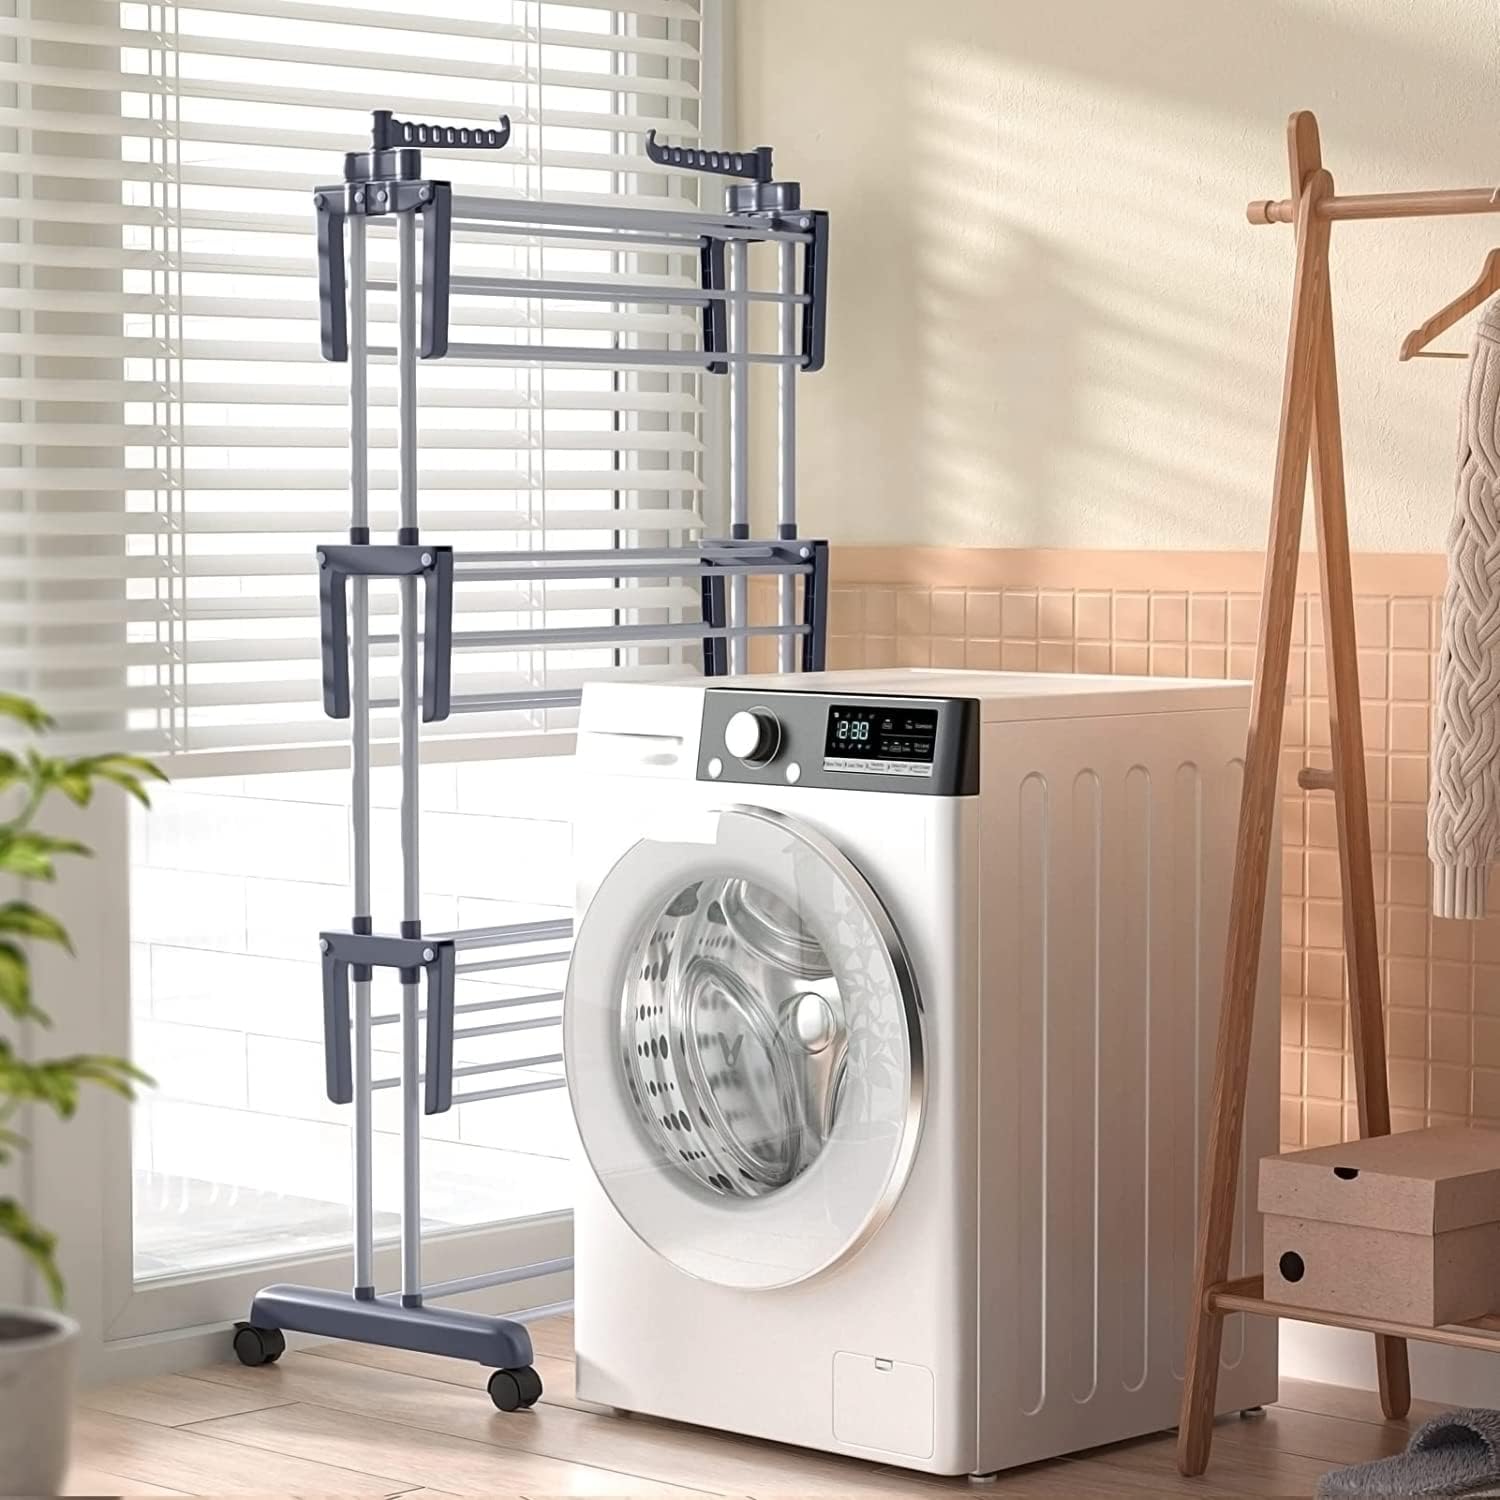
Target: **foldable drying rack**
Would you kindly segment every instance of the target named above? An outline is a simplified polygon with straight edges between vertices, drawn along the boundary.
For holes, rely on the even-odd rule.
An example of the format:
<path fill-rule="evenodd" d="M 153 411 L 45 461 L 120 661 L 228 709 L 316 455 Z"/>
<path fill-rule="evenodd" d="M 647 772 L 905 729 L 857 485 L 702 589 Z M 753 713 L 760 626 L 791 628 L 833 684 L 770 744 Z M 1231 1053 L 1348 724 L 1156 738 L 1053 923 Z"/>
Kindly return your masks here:
<path fill-rule="evenodd" d="M 348 540 L 318 547 L 325 711 L 352 724 L 352 927 L 320 934 L 327 1097 L 354 1108 L 354 1285 L 349 1293 L 282 1284 L 261 1290 L 233 1339 L 241 1362 L 258 1366 L 281 1356 L 285 1329 L 464 1358 L 493 1368 L 489 1394 L 502 1411 L 531 1406 L 541 1394 L 526 1322 L 569 1309 L 564 1302 L 502 1317 L 429 1305 L 444 1298 L 572 1270 L 565 1258 L 424 1286 L 421 1277 L 421 1118 L 464 1104 L 565 1086 L 561 1078 L 471 1087 L 480 1076 L 561 1063 L 559 1054 L 455 1066 L 455 1045 L 468 1039 L 560 1026 L 560 1016 L 458 1025 L 459 1016 L 561 1003 L 558 991 L 457 1004 L 460 976 L 566 960 L 566 949 L 537 955 L 517 950 L 569 941 L 571 920 L 424 934 L 419 897 L 419 726 L 467 713 L 534 712 L 577 706 L 582 689 L 544 686 L 508 692 L 453 692 L 454 652 L 595 645 L 620 650 L 701 640 L 705 675 L 744 671 L 750 637 L 774 637 L 781 670 L 822 668 L 826 641 L 827 543 L 797 537 L 795 469 L 796 375 L 824 363 L 828 215 L 801 207 L 799 184 L 773 181 L 771 148 L 729 153 L 663 146 L 648 133 L 645 152 L 653 166 L 731 177 L 723 213 L 570 205 L 455 195 L 450 183 L 423 176 L 421 147 L 500 150 L 510 138 L 508 118 L 491 130 L 415 124 L 375 111 L 370 151 L 346 155 L 343 183 L 316 191 L 322 354 L 349 366 L 350 526 Z M 423 542 L 419 530 L 417 361 L 449 358 L 471 363 L 585 365 L 622 371 L 696 369 L 729 382 L 729 538 L 687 546 L 598 550 L 469 552 Z M 699 621 L 616 621 L 599 627 L 454 631 L 454 591 L 475 582 L 535 587 L 557 580 L 698 580 Z M 450 343 L 452 296 L 689 307 L 702 318 L 692 347 L 572 347 L 549 343 Z M 688 251 L 698 267 L 694 285 L 453 275 L 450 258 L 456 229 L 466 236 L 601 247 L 622 257 Z M 398 711 L 403 908 L 398 933 L 376 933 L 371 908 L 371 710 Z M 402 1145 L 401 1282 L 399 1294 L 375 1290 L 372 1109 L 376 1090 L 400 1088 Z M 394 355 L 397 371 L 399 528 L 392 542 L 374 542 L 369 524 L 369 359 Z M 750 366 L 775 366 L 779 419 L 777 536 L 754 541 L 749 524 Z M 369 279 L 366 230 L 371 220 L 396 225 L 396 283 Z M 371 637 L 369 583 L 398 579 L 399 635 Z M 368 343 L 369 291 L 396 292 L 397 336 L 393 350 Z M 371 699 L 371 646 L 398 647 L 398 696 L 392 703 Z M 400 1077 L 373 1077 L 372 1032 L 385 1024 L 400 1028 Z M 747 581 L 754 575 L 777 579 L 776 623 L 750 623 Z M 399 1012 L 372 1015 L 371 984 L 376 970 L 394 970 L 402 988 Z M 776 249 L 776 290 L 753 289 L 749 250 L 758 243 Z M 752 303 L 775 306 L 775 347 L 756 349 L 749 328 Z"/>

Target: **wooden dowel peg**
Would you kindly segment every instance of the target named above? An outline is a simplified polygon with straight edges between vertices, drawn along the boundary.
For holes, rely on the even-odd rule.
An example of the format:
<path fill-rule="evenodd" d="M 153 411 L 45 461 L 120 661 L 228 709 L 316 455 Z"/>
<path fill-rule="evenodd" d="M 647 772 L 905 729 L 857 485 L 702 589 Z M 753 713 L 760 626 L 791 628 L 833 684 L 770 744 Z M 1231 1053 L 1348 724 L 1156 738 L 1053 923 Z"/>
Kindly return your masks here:
<path fill-rule="evenodd" d="M 1454 216 L 1500 212 L 1500 190 L 1492 187 L 1401 193 L 1329 196 L 1318 208 L 1319 217 L 1329 220 L 1374 220 L 1434 216 Z M 1296 199 L 1254 200 L 1247 205 L 1247 219 L 1251 224 L 1294 223 L 1297 210 Z"/>
<path fill-rule="evenodd" d="M 1332 769 L 1317 767 L 1306 767 L 1299 771 L 1297 779 L 1300 788 L 1307 791 L 1334 791 L 1337 787 Z"/>

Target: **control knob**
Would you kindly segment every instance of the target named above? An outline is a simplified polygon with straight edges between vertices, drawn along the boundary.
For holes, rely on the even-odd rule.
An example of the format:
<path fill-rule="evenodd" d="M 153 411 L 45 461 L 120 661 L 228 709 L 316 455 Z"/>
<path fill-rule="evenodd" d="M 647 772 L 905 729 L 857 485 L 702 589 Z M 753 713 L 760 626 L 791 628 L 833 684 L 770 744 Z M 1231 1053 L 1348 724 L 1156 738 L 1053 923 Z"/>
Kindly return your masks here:
<path fill-rule="evenodd" d="M 764 765 L 774 759 L 780 748 L 782 736 L 780 723 L 771 711 L 758 708 L 738 711 L 729 719 L 724 732 L 724 742 L 726 750 L 744 763 L 751 765 Z"/>

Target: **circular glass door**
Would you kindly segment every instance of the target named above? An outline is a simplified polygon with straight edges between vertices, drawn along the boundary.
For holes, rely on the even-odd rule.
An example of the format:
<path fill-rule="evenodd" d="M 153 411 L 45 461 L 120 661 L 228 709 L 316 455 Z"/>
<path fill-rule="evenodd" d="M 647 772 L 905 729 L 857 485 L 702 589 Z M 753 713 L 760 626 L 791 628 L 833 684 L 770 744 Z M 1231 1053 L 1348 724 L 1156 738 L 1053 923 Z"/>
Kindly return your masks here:
<path fill-rule="evenodd" d="M 640 841 L 606 875 L 578 929 L 563 1020 L 569 1091 L 586 1156 L 606 1194 L 637 1236 L 674 1264 L 700 1278 L 738 1287 L 775 1287 L 803 1280 L 855 1251 L 885 1219 L 901 1190 L 918 1135 L 923 1078 L 919 999 L 907 955 L 884 908 L 854 866 L 823 836 L 767 810 L 737 808 L 706 819 L 703 841 Z"/>

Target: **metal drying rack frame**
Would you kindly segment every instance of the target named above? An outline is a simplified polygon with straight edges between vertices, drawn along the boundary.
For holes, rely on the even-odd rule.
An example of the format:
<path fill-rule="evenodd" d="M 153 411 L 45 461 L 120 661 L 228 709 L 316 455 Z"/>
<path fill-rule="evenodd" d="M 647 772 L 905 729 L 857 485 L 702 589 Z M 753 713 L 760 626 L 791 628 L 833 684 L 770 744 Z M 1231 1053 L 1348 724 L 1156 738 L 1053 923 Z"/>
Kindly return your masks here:
<path fill-rule="evenodd" d="M 661 145 L 650 132 L 645 151 L 652 165 L 731 177 L 724 212 L 649 210 L 454 195 L 451 184 L 424 176 L 420 148 L 501 150 L 511 136 L 507 117 L 491 130 L 419 124 L 374 111 L 371 149 L 346 155 L 343 183 L 316 190 L 322 354 L 349 366 L 350 524 L 348 540 L 318 547 L 325 712 L 351 721 L 352 927 L 320 934 L 327 1097 L 354 1107 L 354 1277 L 350 1292 L 282 1284 L 262 1289 L 233 1338 L 237 1357 L 254 1366 L 278 1359 L 288 1330 L 469 1359 L 493 1368 L 489 1395 L 502 1411 L 531 1406 L 542 1392 L 525 1323 L 570 1308 L 561 1302 L 502 1317 L 430 1305 L 443 1298 L 571 1271 L 568 1257 L 435 1284 L 421 1282 L 421 1119 L 459 1105 L 565 1086 L 561 1078 L 470 1087 L 479 1076 L 560 1063 L 560 1054 L 455 1066 L 456 1041 L 560 1025 L 557 1016 L 456 1026 L 458 1016 L 561 1002 L 558 991 L 456 1004 L 459 976 L 566 960 L 571 920 L 424 934 L 420 915 L 419 726 L 466 713 L 535 712 L 578 705 L 581 689 L 540 686 L 510 692 L 454 693 L 454 651 L 602 645 L 623 648 L 701 640 L 705 676 L 744 671 L 749 638 L 774 637 L 781 670 L 822 668 L 826 644 L 827 543 L 797 537 L 795 465 L 796 374 L 821 368 L 825 349 L 828 215 L 801 207 L 798 183 L 773 181 L 771 148 L 727 153 Z M 691 369 L 728 377 L 730 537 L 695 545 L 627 550 L 459 551 L 422 542 L 419 530 L 417 363 L 446 357 L 476 363 Z M 699 582 L 700 621 L 575 627 L 454 632 L 454 590 L 463 584 L 692 577 Z M 697 347 L 605 349 L 548 344 L 449 342 L 452 295 L 688 306 L 702 315 Z M 689 251 L 697 262 L 696 286 L 453 275 L 450 262 L 455 225 L 469 234 L 594 244 L 623 253 Z M 398 934 L 375 933 L 371 911 L 371 709 L 398 712 L 403 906 Z M 373 1098 L 384 1089 L 400 1089 L 402 1147 L 401 1280 L 399 1293 L 376 1292 L 373 1190 Z M 399 529 L 393 542 L 375 542 L 370 533 L 368 376 L 371 356 L 393 356 L 397 369 Z M 757 542 L 749 530 L 750 368 L 775 366 L 779 415 L 777 536 Z M 369 280 L 366 229 L 371 220 L 396 222 L 397 281 Z M 371 637 L 370 580 L 399 580 L 399 634 Z M 369 291 L 396 293 L 398 331 L 394 349 L 368 343 Z M 393 702 L 371 700 L 371 646 L 397 646 L 399 695 Z M 372 1031 L 387 1024 L 400 1027 L 401 1068 L 397 1078 L 373 1077 Z M 776 624 L 749 622 L 748 578 L 777 579 Z M 395 970 L 402 988 L 399 1011 L 373 1015 L 370 990 L 375 970 Z M 753 290 L 748 253 L 757 242 L 776 247 L 777 290 Z M 775 348 L 751 346 L 750 304 L 777 307 Z"/>

